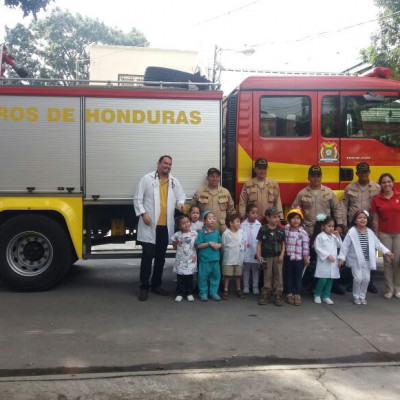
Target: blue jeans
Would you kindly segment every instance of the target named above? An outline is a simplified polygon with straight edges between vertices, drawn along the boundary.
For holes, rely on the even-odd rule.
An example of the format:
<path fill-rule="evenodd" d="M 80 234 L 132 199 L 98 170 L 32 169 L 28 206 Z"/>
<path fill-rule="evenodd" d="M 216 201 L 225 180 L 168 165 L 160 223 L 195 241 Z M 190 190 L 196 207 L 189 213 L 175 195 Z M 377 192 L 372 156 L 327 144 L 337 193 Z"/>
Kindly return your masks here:
<path fill-rule="evenodd" d="M 302 260 L 298 261 L 294 260 L 290 260 L 289 257 L 285 257 L 285 266 L 287 281 L 287 294 L 300 295 L 302 290 L 302 275 L 304 267 L 304 261 Z"/>

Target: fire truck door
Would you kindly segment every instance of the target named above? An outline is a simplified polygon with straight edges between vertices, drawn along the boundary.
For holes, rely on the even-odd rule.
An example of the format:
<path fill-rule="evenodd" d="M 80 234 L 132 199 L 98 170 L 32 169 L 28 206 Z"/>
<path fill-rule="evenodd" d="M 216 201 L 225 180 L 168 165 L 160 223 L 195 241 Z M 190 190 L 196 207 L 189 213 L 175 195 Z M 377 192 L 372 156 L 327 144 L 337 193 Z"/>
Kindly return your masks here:
<path fill-rule="evenodd" d="M 355 175 L 355 166 L 360 162 L 365 161 L 370 165 L 371 171 L 370 180 L 377 181 L 381 173 L 390 172 L 400 163 L 400 154 L 398 146 L 393 142 L 400 129 L 400 115 L 399 96 L 398 92 L 371 91 L 363 90 L 364 91 L 340 92 L 341 125 L 342 129 L 340 143 L 340 188 L 344 189 L 351 181 L 357 179 Z"/>
<path fill-rule="evenodd" d="M 347 172 L 340 169 L 342 156 L 340 146 L 340 99 L 339 92 L 324 92 L 318 93 L 318 144 L 317 148 L 318 164 L 322 168 L 323 174 L 323 184 L 328 186 L 334 190 L 339 189 L 339 185 L 342 172 Z M 353 171 L 347 171 L 348 174 Z"/>
<path fill-rule="evenodd" d="M 254 91 L 253 96 L 253 140 L 252 147 L 253 151 L 252 158 L 254 160 L 260 157 L 267 158 L 269 165 L 267 176 L 279 182 L 282 200 L 283 204 L 291 204 L 297 194 L 307 183 L 307 173 L 309 166 L 317 162 L 317 119 L 313 117 L 317 112 L 317 92 L 303 91 L 286 91 Z"/>

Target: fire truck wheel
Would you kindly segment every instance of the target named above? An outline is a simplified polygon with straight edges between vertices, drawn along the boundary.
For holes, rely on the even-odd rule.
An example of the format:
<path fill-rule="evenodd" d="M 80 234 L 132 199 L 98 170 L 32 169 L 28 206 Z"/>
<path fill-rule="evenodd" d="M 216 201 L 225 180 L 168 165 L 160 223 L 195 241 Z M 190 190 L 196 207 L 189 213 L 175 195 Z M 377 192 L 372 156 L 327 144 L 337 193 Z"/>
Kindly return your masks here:
<path fill-rule="evenodd" d="M 72 263 L 72 250 L 69 237 L 61 225 L 55 220 L 47 216 L 34 214 L 26 214 L 17 216 L 6 221 L 0 228 L 0 279 L 10 288 L 17 291 L 39 291 L 49 289 L 57 284 L 66 274 Z"/>

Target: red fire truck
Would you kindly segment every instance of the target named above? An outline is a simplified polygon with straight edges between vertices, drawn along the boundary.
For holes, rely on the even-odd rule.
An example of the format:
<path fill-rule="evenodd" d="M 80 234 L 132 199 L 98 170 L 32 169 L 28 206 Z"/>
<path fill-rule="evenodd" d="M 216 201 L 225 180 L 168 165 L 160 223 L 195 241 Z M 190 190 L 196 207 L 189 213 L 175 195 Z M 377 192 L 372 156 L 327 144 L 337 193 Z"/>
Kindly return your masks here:
<path fill-rule="evenodd" d="M 170 154 L 173 159 L 173 174 L 181 181 L 188 199 L 202 183 L 209 167 L 222 167 L 224 184 L 237 200 L 243 183 L 252 177 L 253 161 L 259 157 L 266 157 L 269 163 L 268 176 L 277 180 L 281 189 L 283 204 L 290 205 L 298 191 L 307 184 L 307 169 L 313 163 L 323 168 L 323 181 L 340 195 L 340 191 L 355 178 L 355 164 L 364 160 L 370 164 L 374 181 L 384 172 L 389 172 L 400 181 L 400 111 L 399 82 L 384 78 L 389 72 L 377 68 L 370 76 L 268 76 L 247 78 L 235 91 L 224 98 L 222 93 L 205 84 L 202 91 L 190 85 L 167 83 L 163 87 L 87 86 L 57 87 L 13 84 L 5 79 L 0 88 L 0 278 L 10 288 L 18 290 L 41 290 L 50 288 L 60 281 L 74 261 L 81 258 L 105 258 L 134 257 L 134 251 L 109 249 L 111 243 L 134 243 L 137 222 L 132 205 L 133 190 L 141 177 L 155 168 L 159 155 Z"/>

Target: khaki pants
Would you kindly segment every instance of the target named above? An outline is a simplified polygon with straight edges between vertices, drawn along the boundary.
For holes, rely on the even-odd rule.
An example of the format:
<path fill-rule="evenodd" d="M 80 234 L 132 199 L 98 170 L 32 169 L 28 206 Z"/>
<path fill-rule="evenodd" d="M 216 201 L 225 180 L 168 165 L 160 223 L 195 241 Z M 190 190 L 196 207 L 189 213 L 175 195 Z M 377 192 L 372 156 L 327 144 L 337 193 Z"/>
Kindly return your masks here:
<path fill-rule="evenodd" d="M 283 284 L 282 273 L 283 263 L 278 261 L 278 257 L 266 257 L 265 259 L 266 261 L 264 271 L 264 288 L 266 288 L 268 292 L 282 293 L 283 289 Z"/>
<path fill-rule="evenodd" d="M 384 256 L 384 265 L 385 287 L 385 293 L 400 293 L 400 233 L 393 233 L 395 234 L 379 232 L 379 238 L 384 245 L 394 254 L 394 258 L 392 262 L 388 256 Z"/>

